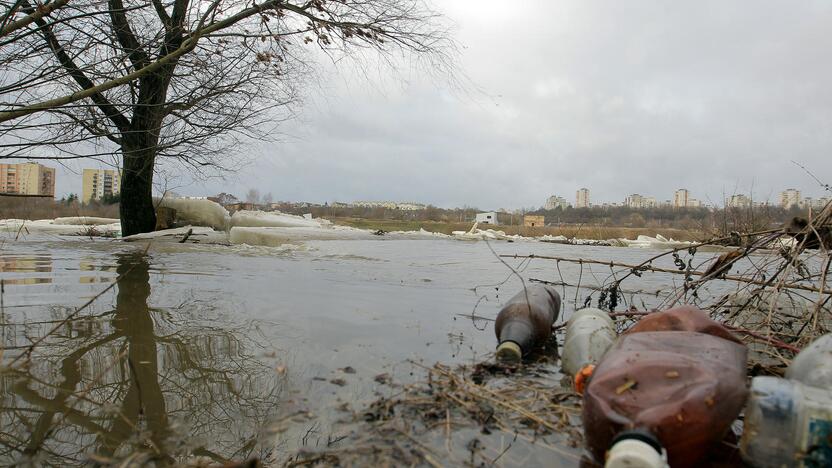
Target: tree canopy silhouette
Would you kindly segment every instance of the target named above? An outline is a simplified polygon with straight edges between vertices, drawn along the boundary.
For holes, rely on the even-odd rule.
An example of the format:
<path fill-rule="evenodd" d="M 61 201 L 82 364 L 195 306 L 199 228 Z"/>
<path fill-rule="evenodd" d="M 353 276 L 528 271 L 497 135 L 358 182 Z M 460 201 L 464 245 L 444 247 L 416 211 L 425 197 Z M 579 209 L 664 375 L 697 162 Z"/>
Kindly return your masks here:
<path fill-rule="evenodd" d="M 403 52 L 430 59 L 432 64 L 445 64 L 451 42 L 437 15 L 420 0 L 267 0 L 260 3 L 229 0 L 58 0 L 36 5 L 30 0 L 0 0 L 0 64 L 5 70 L 0 85 L 0 158 L 63 159 L 118 157 L 123 171 L 120 210 L 123 236 L 154 230 L 155 218 L 152 195 L 153 172 L 159 162 L 170 160 L 197 171 L 234 169 L 235 165 L 231 149 L 243 140 L 269 138 L 275 123 L 291 116 L 290 105 L 298 100 L 299 89 L 309 81 L 314 47 L 334 58 L 373 51 L 393 62 L 392 53 Z M 54 154 L 43 156 L 43 147 L 50 147 Z"/>

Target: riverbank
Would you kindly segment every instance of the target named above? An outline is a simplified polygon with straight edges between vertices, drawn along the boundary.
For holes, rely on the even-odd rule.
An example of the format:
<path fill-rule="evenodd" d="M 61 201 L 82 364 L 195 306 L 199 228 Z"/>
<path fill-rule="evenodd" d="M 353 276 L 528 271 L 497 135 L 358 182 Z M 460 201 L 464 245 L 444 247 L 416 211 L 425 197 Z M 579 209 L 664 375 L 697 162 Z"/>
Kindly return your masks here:
<path fill-rule="evenodd" d="M 504 232 L 508 235 L 520 235 L 526 237 L 557 236 L 594 240 L 603 240 L 624 238 L 629 239 L 635 239 L 640 235 L 654 236 L 658 235 L 682 241 L 700 241 L 706 239 L 707 235 L 703 232 L 671 228 L 642 228 L 578 225 L 542 227 L 529 227 L 514 225 L 499 225 L 492 228 Z M 453 222 L 388 220 L 345 217 L 333 217 L 329 218 L 334 224 L 362 229 L 381 230 L 386 232 L 401 231 L 418 231 L 422 228 L 426 231 L 450 235 L 454 231 L 468 231 L 473 223 L 467 222 Z M 490 226 L 482 225 L 479 228 L 485 228 Z"/>

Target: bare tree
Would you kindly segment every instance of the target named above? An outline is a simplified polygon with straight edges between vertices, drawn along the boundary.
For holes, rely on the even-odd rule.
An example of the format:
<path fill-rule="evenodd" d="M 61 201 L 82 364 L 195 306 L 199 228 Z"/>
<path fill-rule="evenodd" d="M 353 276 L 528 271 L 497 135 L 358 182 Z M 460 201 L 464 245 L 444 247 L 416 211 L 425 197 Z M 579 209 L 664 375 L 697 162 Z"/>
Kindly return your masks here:
<path fill-rule="evenodd" d="M 259 190 L 255 189 L 249 189 L 246 195 L 246 202 L 255 204 L 259 204 L 261 200 Z"/>
<path fill-rule="evenodd" d="M 267 205 L 269 205 L 273 203 L 273 196 L 271 192 L 267 192 L 263 197 L 263 203 Z"/>
<path fill-rule="evenodd" d="M 298 99 L 298 88 L 308 79 L 312 60 L 305 45 L 317 46 L 334 58 L 369 51 L 380 52 L 392 62 L 392 53 L 408 51 L 444 63 L 448 40 L 435 15 L 419 0 L 313 0 L 309 1 L 267 0 L 259 4 L 226 0 L 56 0 L 41 6 L 29 0 L 1 0 L 0 66 L 5 68 L 0 84 L 0 157 L 27 157 L 31 159 L 118 158 L 122 167 L 121 208 L 122 233 L 126 235 L 153 230 L 156 221 L 151 198 L 154 167 L 168 159 L 198 172 L 234 168 L 229 149 L 248 139 L 270 137 L 275 123 L 291 116 L 291 105 Z M 31 155 L 45 147 L 53 148 L 54 156 Z"/>
<path fill-rule="evenodd" d="M 222 205 L 226 205 L 240 202 L 238 198 L 232 194 L 223 192 L 215 196 L 217 197 L 218 203 Z"/>

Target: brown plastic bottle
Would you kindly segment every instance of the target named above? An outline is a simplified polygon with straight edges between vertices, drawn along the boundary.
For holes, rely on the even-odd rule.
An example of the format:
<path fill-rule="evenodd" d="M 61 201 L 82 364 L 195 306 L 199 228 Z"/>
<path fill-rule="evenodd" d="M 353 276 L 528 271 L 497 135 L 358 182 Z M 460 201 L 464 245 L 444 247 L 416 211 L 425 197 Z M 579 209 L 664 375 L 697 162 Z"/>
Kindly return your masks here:
<path fill-rule="evenodd" d="M 508 301 L 498 314 L 495 325 L 496 335 L 499 343 L 496 352 L 498 360 L 509 361 L 516 361 L 536 347 L 544 343 L 551 335 L 551 328 L 560 311 L 561 300 L 556 290 L 550 286 L 536 284 L 527 286 Z"/>
<path fill-rule="evenodd" d="M 696 308 L 684 306 L 648 315 L 613 344 L 595 370 L 584 395 L 583 418 L 587 445 L 597 460 L 603 461 L 615 438 L 632 430 L 645 431 L 655 437 L 663 448 L 671 467 L 696 467 L 723 438 L 743 407 L 748 391 L 746 387 L 746 348 L 729 331 Z"/>

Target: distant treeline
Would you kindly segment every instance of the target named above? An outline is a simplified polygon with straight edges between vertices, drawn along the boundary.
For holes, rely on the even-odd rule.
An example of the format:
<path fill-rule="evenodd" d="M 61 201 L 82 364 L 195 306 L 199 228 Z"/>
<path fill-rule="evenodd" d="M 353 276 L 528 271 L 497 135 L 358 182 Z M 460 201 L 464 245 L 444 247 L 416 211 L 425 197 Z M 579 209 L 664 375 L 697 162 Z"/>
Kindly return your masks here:
<path fill-rule="evenodd" d="M 477 213 L 481 211 L 476 208 L 468 207 L 449 209 L 444 209 L 429 205 L 424 210 L 404 210 L 383 208 L 326 206 L 301 207 L 291 204 L 281 203 L 278 208 L 280 211 L 293 214 L 301 214 L 312 213 L 314 217 L 331 218 L 351 218 L 380 219 L 404 221 L 468 222 L 473 222 Z"/>
<path fill-rule="evenodd" d="M 768 229 L 779 226 L 796 216 L 809 216 L 808 210 L 795 207 L 788 210 L 774 206 L 749 208 L 730 208 L 713 210 L 705 208 L 689 208 L 681 209 L 669 207 L 638 209 L 626 207 L 557 208 L 553 210 L 536 209 L 520 213 L 497 213 L 498 223 L 505 225 L 522 225 L 524 215 L 544 215 L 545 224 L 553 226 L 586 225 L 640 228 L 671 228 L 693 230 L 716 234 L 723 234 L 731 231 L 750 232 Z M 410 221 L 473 222 L 477 213 L 482 211 L 472 207 L 446 209 L 430 206 L 423 210 L 413 211 L 381 208 L 320 206 L 300 207 L 284 203 L 279 209 L 285 212 L 296 214 L 312 213 L 314 217 L 335 218 L 356 218 Z"/>
<path fill-rule="evenodd" d="M 0 219 L 26 219 L 30 220 L 45 219 L 53 219 L 59 217 L 90 216 L 112 218 L 119 218 L 119 205 L 111 199 L 105 201 L 93 201 L 87 204 L 81 204 L 76 195 L 72 194 L 60 200 L 50 198 L 30 197 L 8 197 L 0 195 Z"/>

